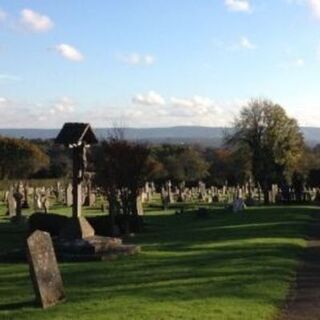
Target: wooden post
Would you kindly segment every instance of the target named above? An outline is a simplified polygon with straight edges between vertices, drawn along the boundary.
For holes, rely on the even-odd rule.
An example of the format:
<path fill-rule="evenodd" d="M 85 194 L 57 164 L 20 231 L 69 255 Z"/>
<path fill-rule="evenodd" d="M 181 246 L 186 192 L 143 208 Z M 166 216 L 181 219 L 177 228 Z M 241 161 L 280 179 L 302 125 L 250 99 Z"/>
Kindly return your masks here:
<path fill-rule="evenodd" d="M 76 218 L 81 217 L 81 197 L 82 195 L 81 182 L 78 183 L 77 178 L 76 180 L 73 176 L 73 201 L 72 212 L 73 218 Z"/>
<path fill-rule="evenodd" d="M 79 145 L 81 146 L 74 147 L 73 150 L 73 192 L 72 190 L 73 196 L 73 204 L 72 208 L 73 218 L 77 218 L 81 217 L 82 197 L 82 182 L 84 173 L 85 159 L 85 149 L 84 145 Z"/>

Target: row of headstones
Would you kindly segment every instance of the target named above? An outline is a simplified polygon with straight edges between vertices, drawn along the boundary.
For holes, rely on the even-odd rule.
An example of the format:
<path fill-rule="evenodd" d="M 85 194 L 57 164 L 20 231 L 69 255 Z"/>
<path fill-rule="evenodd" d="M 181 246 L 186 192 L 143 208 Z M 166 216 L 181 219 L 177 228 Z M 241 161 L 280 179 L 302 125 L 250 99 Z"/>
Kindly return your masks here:
<path fill-rule="evenodd" d="M 83 205 L 91 207 L 95 205 L 96 199 L 96 191 L 93 191 L 91 186 L 84 186 L 81 194 L 82 196 L 81 200 Z M 73 189 L 71 184 L 69 184 L 63 189 L 64 193 L 64 199 L 63 197 L 62 201 L 60 197 L 60 201 L 64 203 L 67 206 L 72 206 L 73 202 Z"/>
<path fill-rule="evenodd" d="M 249 184 L 242 186 L 232 187 L 224 186 L 220 188 L 213 186 L 207 188 L 203 182 L 199 182 L 198 187 L 186 188 L 184 184 L 174 187 L 173 188 L 169 180 L 161 189 L 161 199 L 164 207 L 175 202 L 184 202 L 199 201 L 207 203 L 215 202 L 229 204 L 227 203 L 232 203 L 237 199 L 251 200 L 258 203 L 262 202 L 264 195 L 260 187 L 253 187 Z M 302 200 L 308 202 L 320 200 L 320 188 L 305 188 L 302 193 Z M 269 203 L 276 203 L 284 201 L 285 199 L 284 195 L 281 190 L 277 185 L 273 185 L 267 196 L 268 196 Z M 289 188 L 288 191 L 290 201 L 298 200 L 296 192 L 293 188 Z"/>
<path fill-rule="evenodd" d="M 57 202 L 63 203 L 67 206 L 72 206 L 73 199 L 72 194 L 72 187 L 69 183 L 64 189 L 59 183 L 54 187 L 44 188 L 46 187 L 30 187 L 26 184 L 19 183 L 16 185 L 10 186 L 8 190 L 4 192 L 3 198 L 3 202 L 7 205 L 7 213 L 10 217 L 21 216 L 22 212 L 22 209 L 27 209 L 31 207 L 37 212 L 42 212 L 46 213 L 49 211 L 50 203 L 50 199 Z M 87 188 L 84 188 L 82 205 L 93 206 L 96 200 L 96 194 Z M 30 196 L 33 200 L 31 206 L 30 202 Z"/>
<path fill-rule="evenodd" d="M 121 196 L 122 194 L 120 190 L 118 190 L 114 199 L 113 200 L 113 204 L 111 209 L 109 206 L 109 210 L 111 210 L 115 215 L 119 215 L 126 214 L 125 210 L 129 209 L 128 208 L 125 204 L 123 198 L 127 198 Z M 136 197 L 136 201 L 135 205 L 136 207 L 136 211 L 139 216 L 143 216 L 144 214 L 143 204 L 145 203 L 145 200 L 143 200 L 143 192 L 142 192 Z M 104 212 L 105 210 L 104 205 L 101 206 L 101 211 Z"/>
<path fill-rule="evenodd" d="M 142 189 L 140 195 L 142 204 L 143 203 L 148 203 L 152 202 L 154 195 L 156 192 L 156 188 L 154 182 L 146 182 L 144 188 Z"/>
<path fill-rule="evenodd" d="M 199 201 L 207 203 L 220 202 L 223 197 L 224 201 L 226 198 L 229 200 L 230 195 L 233 195 L 232 199 L 235 199 L 240 192 L 237 188 L 229 188 L 229 190 L 226 188 L 219 189 L 215 187 L 206 188 L 206 186 L 203 182 L 199 182 L 198 187 L 186 188 L 184 182 L 178 186 L 172 187 L 170 180 L 161 189 L 161 199 L 164 206 L 177 202 L 184 202 Z"/>
<path fill-rule="evenodd" d="M 48 212 L 50 203 L 49 202 L 50 194 L 50 190 L 45 188 L 30 188 L 27 186 L 19 183 L 15 186 L 10 186 L 8 191 L 4 193 L 3 201 L 7 206 L 7 214 L 11 217 L 17 216 L 21 216 L 22 212 L 22 209 L 30 208 L 29 197 L 32 196 L 33 198 L 33 207 L 35 211 L 43 210 L 44 212 Z"/>

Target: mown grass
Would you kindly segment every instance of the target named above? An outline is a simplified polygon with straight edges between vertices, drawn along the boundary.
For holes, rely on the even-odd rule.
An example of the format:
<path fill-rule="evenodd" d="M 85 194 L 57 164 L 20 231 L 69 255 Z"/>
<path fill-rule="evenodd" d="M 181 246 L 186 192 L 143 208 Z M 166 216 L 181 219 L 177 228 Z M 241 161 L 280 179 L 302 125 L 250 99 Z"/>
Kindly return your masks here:
<path fill-rule="evenodd" d="M 272 319 L 283 302 L 294 277 L 299 255 L 306 244 L 305 237 L 312 214 L 319 210 L 314 207 L 262 207 L 249 209 L 244 216 L 227 213 L 221 208 L 213 208 L 208 219 L 198 219 L 192 211 L 175 216 L 173 210 L 165 212 L 149 210 L 145 219 L 147 224 L 146 232 L 124 240 L 142 245 L 142 253 L 134 257 L 126 257 L 110 262 L 70 263 L 60 264 L 68 301 L 44 312 L 33 305 L 34 296 L 26 264 L 0 263 L 0 319 L 60 319 L 98 319 L 166 320 L 173 319 L 206 319 L 229 320 L 233 319 L 254 320 Z M 23 244 L 23 228 L 18 229 L 10 224 L 2 217 L 0 221 L 0 251 Z"/>

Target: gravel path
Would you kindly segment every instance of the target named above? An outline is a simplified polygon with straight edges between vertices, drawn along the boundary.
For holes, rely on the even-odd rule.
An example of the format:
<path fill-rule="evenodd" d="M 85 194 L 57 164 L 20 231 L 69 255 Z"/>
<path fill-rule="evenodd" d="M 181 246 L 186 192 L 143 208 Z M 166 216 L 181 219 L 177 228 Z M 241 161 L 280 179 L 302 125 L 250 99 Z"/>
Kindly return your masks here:
<path fill-rule="evenodd" d="M 309 232 L 308 244 L 304 254 L 302 257 L 302 261 L 297 273 L 296 281 L 292 288 L 285 305 L 279 318 L 279 320 L 320 320 L 320 215 L 315 217 Z"/>

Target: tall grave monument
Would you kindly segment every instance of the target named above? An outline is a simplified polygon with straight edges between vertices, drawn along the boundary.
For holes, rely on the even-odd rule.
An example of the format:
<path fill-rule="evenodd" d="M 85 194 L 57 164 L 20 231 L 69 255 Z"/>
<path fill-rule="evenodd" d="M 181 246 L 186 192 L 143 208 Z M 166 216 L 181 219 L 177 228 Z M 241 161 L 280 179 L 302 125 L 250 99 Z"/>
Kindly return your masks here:
<path fill-rule="evenodd" d="M 72 239 L 82 239 L 94 236 L 94 231 L 86 219 L 81 215 L 82 199 L 82 183 L 84 179 L 84 174 L 86 170 L 87 161 L 86 156 L 86 150 L 90 145 L 98 143 L 98 141 L 91 127 L 88 123 L 65 123 L 62 129 L 58 135 L 55 141 L 57 144 L 61 144 L 70 149 L 72 149 L 73 157 L 73 169 L 72 192 L 72 218 L 70 221 L 61 232 L 61 237 Z"/>

